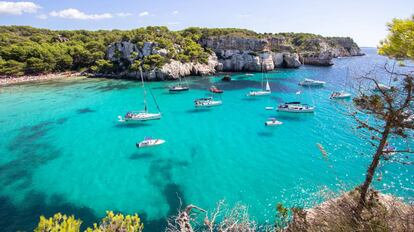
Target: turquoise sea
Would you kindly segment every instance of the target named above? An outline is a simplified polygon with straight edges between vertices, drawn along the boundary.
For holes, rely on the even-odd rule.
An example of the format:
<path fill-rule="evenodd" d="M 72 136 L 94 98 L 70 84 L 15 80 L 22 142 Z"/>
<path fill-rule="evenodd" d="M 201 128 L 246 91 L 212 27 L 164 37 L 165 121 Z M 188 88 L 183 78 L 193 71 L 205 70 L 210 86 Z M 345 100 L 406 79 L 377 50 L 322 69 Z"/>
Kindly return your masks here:
<path fill-rule="evenodd" d="M 0 87 L 0 231 L 33 230 L 41 214 L 49 216 L 58 211 L 79 216 L 86 226 L 104 216 L 106 210 L 140 214 L 145 221 L 146 231 L 156 231 L 163 226 L 166 216 L 176 213 L 182 199 L 183 204 L 192 203 L 206 209 L 213 209 L 218 201 L 223 199 L 231 205 L 240 202 L 250 207 L 249 211 L 259 223 L 271 223 L 274 218 L 276 203 L 281 202 L 289 206 L 309 207 L 321 201 L 320 191 L 327 188 L 335 192 L 351 189 L 363 180 L 369 157 L 373 150 L 354 128 L 353 120 L 346 114 L 352 111 L 351 101 L 333 101 L 328 98 L 333 90 L 349 89 L 353 79 L 346 76 L 348 67 L 350 76 L 356 76 L 386 63 L 386 58 L 376 55 L 375 49 L 363 49 L 367 56 L 337 59 L 332 67 L 305 66 L 298 69 L 281 69 L 267 74 L 273 92 L 270 97 L 245 97 L 249 90 L 260 87 L 262 74 L 257 73 L 252 77 L 233 73 L 233 82 L 221 82 L 217 76 L 187 78 L 191 91 L 171 95 L 166 88 L 173 82 L 155 82 L 145 84 L 155 96 L 163 114 L 162 119 L 133 125 L 119 124 L 116 117 L 128 111 L 142 109 L 142 90 L 138 81 L 95 79 L 64 80 Z M 414 167 L 391 163 L 381 166 L 382 181 L 374 183 L 377 188 L 410 201 L 414 199 Z M 265 106 L 296 100 L 315 105 L 315 114 L 297 115 L 284 114 L 264 110 Z M 213 82 L 224 90 L 223 105 L 209 110 L 195 110 L 193 99 L 210 95 L 207 90 Z M 137 149 L 134 144 L 148 136 L 165 139 L 166 143 L 161 146 L 142 149 Z M 298 82 L 304 78 L 312 78 L 327 81 L 326 88 L 309 89 L 298 86 Z M 265 127 L 264 123 L 268 117 L 275 117 L 285 124 L 277 127 Z M 324 159 L 316 143 L 321 144 L 328 153 L 328 160 Z M 414 143 L 395 140 L 396 147 Z M 150 110 L 156 110 L 153 100 L 148 98 Z M 388 80 L 383 72 L 378 71 L 378 77 Z"/>

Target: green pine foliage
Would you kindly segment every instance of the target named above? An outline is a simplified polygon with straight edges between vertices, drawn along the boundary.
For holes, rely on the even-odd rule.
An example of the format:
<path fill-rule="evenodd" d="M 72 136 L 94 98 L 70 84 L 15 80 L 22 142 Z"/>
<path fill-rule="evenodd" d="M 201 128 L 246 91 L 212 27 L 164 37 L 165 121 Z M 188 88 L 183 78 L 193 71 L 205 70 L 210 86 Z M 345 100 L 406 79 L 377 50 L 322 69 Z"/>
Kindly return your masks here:
<path fill-rule="evenodd" d="M 153 26 L 129 30 L 101 30 L 95 31 L 77 30 L 69 31 L 63 30 L 59 31 L 35 28 L 27 26 L 0 26 L 0 76 L 18 76 L 26 74 L 33 75 L 64 71 L 88 71 L 98 73 L 115 73 L 129 69 L 133 62 L 126 60 L 115 62 L 106 59 L 106 50 L 111 43 L 121 41 L 129 41 L 137 45 L 139 49 L 143 48 L 145 42 L 152 42 L 157 50 L 164 49 L 164 55 L 154 54 L 140 59 L 142 68 L 145 71 L 160 67 L 172 60 L 177 60 L 183 62 L 207 63 L 211 50 L 202 46 L 200 42 L 205 38 L 212 37 L 232 36 L 246 38 L 282 38 L 284 44 L 303 50 L 315 51 L 319 49 L 318 40 L 335 41 L 335 39 L 325 38 L 321 36 L 307 33 L 281 33 L 277 34 L 267 33 L 257 33 L 250 30 L 234 28 L 205 28 L 191 27 L 181 31 L 171 31 L 165 26 Z"/>

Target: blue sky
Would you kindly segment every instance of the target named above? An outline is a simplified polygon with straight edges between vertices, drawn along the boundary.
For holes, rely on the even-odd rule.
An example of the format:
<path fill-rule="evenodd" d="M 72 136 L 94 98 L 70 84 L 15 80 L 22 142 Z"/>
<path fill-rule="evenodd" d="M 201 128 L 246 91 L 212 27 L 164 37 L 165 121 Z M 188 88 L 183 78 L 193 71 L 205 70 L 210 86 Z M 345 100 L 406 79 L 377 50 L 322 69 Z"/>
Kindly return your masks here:
<path fill-rule="evenodd" d="M 186 0 L 125 0 L 121 1 L 107 0 L 31 0 L 17 1 L 0 1 L 0 25 L 28 25 L 36 27 L 55 29 L 128 29 L 152 25 L 164 25 L 173 30 L 179 30 L 190 26 L 209 27 L 232 27 L 252 29 L 258 32 L 304 32 L 315 33 L 327 36 L 350 36 L 361 46 L 376 46 L 381 39 L 386 36 L 386 23 L 393 18 L 406 18 L 414 13 L 414 0 L 360 0 L 356 1 L 300 0 L 291 1 L 283 0 L 227 0 Z"/>

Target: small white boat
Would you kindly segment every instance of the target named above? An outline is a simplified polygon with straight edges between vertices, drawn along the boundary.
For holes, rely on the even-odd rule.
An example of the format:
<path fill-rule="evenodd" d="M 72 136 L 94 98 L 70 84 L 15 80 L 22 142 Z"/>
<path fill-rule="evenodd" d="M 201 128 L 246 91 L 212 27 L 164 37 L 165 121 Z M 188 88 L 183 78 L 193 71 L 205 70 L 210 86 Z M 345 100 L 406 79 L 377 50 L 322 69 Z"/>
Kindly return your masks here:
<path fill-rule="evenodd" d="M 247 76 L 254 76 L 254 74 L 248 73 L 244 74 Z"/>
<path fill-rule="evenodd" d="M 272 93 L 269 91 L 261 91 L 263 90 L 257 91 L 253 91 L 253 90 L 249 92 L 248 95 L 249 96 L 260 96 L 269 95 Z"/>
<path fill-rule="evenodd" d="M 313 113 L 315 108 L 315 107 L 307 105 L 308 104 L 302 104 L 299 102 L 289 102 L 287 103 L 286 103 L 279 105 L 277 111 L 281 112 L 298 113 Z"/>
<path fill-rule="evenodd" d="M 383 150 L 384 156 L 389 155 L 387 156 L 391 156 L 395 154 L 396 154 L 396 148 L 392 146 L 386 146 Z"/>
<path fill-rule="evenodd" d="M 177 85 L 173 86 L 172 85 L 169 89 L 170 92 L 175 92 L 188 91 L 189 89 L 189 87 L 188 86 L 184 86 L 180 84 Z"/>
<path fill-rule="evenodd" d="M 381 84 L 381 83 L 373 89 L 375 90 L 373 91 L 378 91 L 382 90 L 383 91 L 390 91 L 392 87 L 388 86 L 389 85 Z"/>
<path fill-rule="evenodd" d="M 253 90 L 248 93 L 248 96 L 259 96 L 270 95 L 271 93 L 271 91 L 270 86 L 268 80 L 266 83 L 266 86 L 264 90 L 253 91 Z"/>
<path fill-rule="evenodd" d="M 140 148 L 147 147 L 160 145 L 166 142 L 164 141 L 166 140 L 159 139 L 145 138 L 144 140 L 138 143 L 136 143 L 137 148 Z"/>
<path fill-rule="evenodd" d="M 128 122 L 139 121 L 143 121 L 159 119 L 161 118 L 161 113 L 149 113 L 145 111 L 133 111 L 126 113 L 126 115 L 124 117 L 120 116 L 118 116 L 119 122 Z"/>
<path fill-rule="evenodd" d="M 222 101 L 220 100 L 215 100 L 211 97 L 207 97 L 209 98 L 203 98 L 197 99 L 194 101 L 195 105 L 195 107 L 199 108 L 202 107 L 209 107 L 218 106 L 222 104 Z"/>
<path fill-rule="evenodd" d="M 123 123 L 126 122 L 130 122 L 145 121 L 159 119 L 161 118 L 161 113 L 155 98 L 156 97 L 151 94 L 152 96 L 155 104 L 156 104 L 158 111 L 157 113 L 152 113 L 148 112 L 146 96 L 147 96 L 147 91 L 146 93 L 145 85 L 142 73 L 142 71 L 140 68 L 141 79 L 144 96 L 143 102 L 144 106 L 144 110 L 142 111 L 130 111 L 126 113 L 124 117 L 120 116 L 118 116 L 118 121 Z"/>
<path fill-rule="evenodd" d="M 272 106 L 269 106 L 265 107 L 265 110 L 273 110 L 275 108 Z"/>
<path fill-rule="evenodd" d="M 269 118 L 268 121 L 265 122 L 265 126 L 275 126 L 283 124 L 282 122 L 277 120 L 274 118 Z"/>
<path fill-rule="evenodd" d="M 317 80 L 309 79 L 305 79 L 298 84 L 302 86 L 320 87 L 325 85 L 326 83 L 327 82 Z"/>
<path fill-rule="evenodd" d="M 182 84 L 182 80 L 180 76 L 179 77 L 179 83 L 176 85 L 169 87 L 169 91 L 172 92 L 177 92 L 188 91 L 189 89 L 188 85 L 186 86 Z"/>
<path fill-rule="evenodd" d="M 296 95 L 300 95 L 301 93 L 301 91 L 297 91 L 296 94 Z"/>
<path fill-rule="evenodd" d="M 344 91 L 341 91 L 337 92 L 333 92 L 330 96 L 331 99 L 347 99 L 351 98 L 351 94 Z"/>

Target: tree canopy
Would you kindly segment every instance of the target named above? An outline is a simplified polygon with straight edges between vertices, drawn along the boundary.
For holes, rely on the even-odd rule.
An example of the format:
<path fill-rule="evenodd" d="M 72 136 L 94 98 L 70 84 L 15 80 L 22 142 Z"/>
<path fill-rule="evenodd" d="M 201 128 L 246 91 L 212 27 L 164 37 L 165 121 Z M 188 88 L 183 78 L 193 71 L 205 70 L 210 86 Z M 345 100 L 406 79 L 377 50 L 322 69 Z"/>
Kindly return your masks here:
<path fill-rule="evenodd" d="M 395 19 L 390 23 L 388 25 L 389 34 L 381 43 L 379 47 L 379 53 L 393 58 L 400 59 L 414 59 L 414 14 L 411 18 L 407 19 Z"/>

